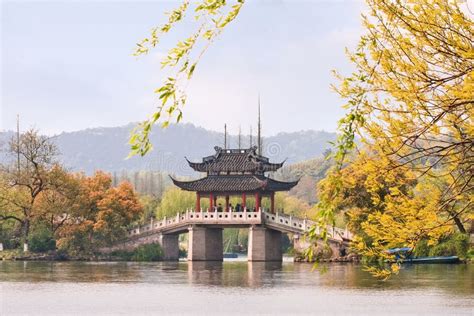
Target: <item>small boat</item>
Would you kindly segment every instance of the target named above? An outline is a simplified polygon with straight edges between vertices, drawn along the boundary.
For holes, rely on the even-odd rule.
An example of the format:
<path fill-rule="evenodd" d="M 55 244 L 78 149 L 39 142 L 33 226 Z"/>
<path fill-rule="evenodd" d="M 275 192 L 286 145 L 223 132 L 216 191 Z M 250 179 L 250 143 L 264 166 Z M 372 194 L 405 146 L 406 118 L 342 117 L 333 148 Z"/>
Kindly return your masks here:
<path fill-rule="evenodd" d="M 402 263 L 423 264 L 448 264 L 459 263 L 460 261 L 459 257 L 455 256 L 437 256 L 435 257 L 422 257 L 408 258 L 403 260 Z"/>
<path fill-rule="evenodd" d="M 406 247 L 400 248 L 395 248 L 387 250 L 387 253 L 394 255 L 396 260 L 404 264 L 450 264 L 459 263 L 460 261 L 459 257 L 455 256 L 443 256 L 421 257 L 413 257 L 412 248 Z"/>
<path fill-rule="evenodd" d="M 223 254 L 223 258 L 238 258 L 238 254 L 236 253 L 232 253 L 228 252 Z"/>

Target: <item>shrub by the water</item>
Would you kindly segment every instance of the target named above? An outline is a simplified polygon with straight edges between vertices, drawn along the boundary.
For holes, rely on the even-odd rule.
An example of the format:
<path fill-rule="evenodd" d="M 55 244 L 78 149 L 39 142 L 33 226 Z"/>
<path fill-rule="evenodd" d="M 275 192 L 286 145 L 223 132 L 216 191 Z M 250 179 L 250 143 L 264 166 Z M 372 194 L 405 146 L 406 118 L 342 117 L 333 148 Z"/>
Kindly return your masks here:
<path fill-rule="evenodd" d="M 452 242 L 443 242 L 433 247 L 430 251 L 429 255 L 432 256 L 451 256 L 456 254 L 456 250 Z"/>
<path fill-rule="evenodd" d="M 17 230 L 14 224 L 16 223 L 8 222 L 0 222 L 0 241 L 3 245 L 4 249 L 14 249 L 19 247 L 20 245 L 20 241 L 21 241 L 17 234 L 16 235 Z"/>
<path fill-rule="evenodd" d="M 449 238 L 435 246 L 430 249 L 429 254 L 431 256 L 451 256 L 455 255 L 464 258 L 466 257 L 469 249 L 469 235 L 460 233 L 457 233 L 449 236 Z"/>
<path fill-rule="evenodd" d="M 132 258 L 130 258 L 134 261 L 157 261 L 162 260 L 163 256 L 163 251 L 160 245 L 156 243 L 152 243 L 154 244 L 148 244 L 137 247 L 133 253 Z"/>
<path fill-rule="evenodd" d="M 424 257 L 429 256 L 430 250 L 430 246 L 428 245 L 428 241 L 424 239 L 425 240 L 421 240 L 416 246 L 414 251 L 414 255 L 417 257 Z"/>
<path fill-rule="evenodd" d="M 34 231 L 33 231 L 30 237 L 29 244 L 29 249 L 33 252 L 45 252 L 57 249 L 56 248 L 56 242 L 53 235 L 50 230 L 44 227 L 39 227 Z"/>
<path fill-rule="evenodd" d="M 470 247 L 470 239 L 468 234 L 457 233 L 456 235 L 455 233 L 454 241 L 457 255 L 461 257 L 466 257 L 469 251 Z"/>
<path fill-rule="evenodd" d="M 163 259 L 163 251 L 161 246 L 157 243 L 142 245 L 138 247 L 132 251 L 122 250 L 118 250 L 111 253 L 111 256 L 121 260 L 128 261 L 159 261 Z"/>
<path fill-rule="evenodd" d="M 467 253 L 466 258 L 473 259 L 474 259 L 474 248 L 470 248 L 472 249 L 469 249 Z"/>
<path fill-rule="evenodd" d="M 132 261 L 132 256 L 133 258 L 134 252 L 132 251 L 121 250 L 117 250 L 110 253 L 110 254 L 113 260 L 119 260 L 128 261 Z"/>

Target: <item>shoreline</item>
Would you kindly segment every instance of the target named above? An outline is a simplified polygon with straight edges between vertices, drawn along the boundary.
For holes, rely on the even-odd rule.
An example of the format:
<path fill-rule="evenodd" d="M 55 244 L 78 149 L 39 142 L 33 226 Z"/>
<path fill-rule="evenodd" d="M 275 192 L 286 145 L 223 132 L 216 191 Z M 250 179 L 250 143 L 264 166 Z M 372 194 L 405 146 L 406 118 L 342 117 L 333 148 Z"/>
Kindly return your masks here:
<path fill-rule="evenodd" d="M 166 262 L 166 260 L 141 260 L 143 261 L 135 260 L 127 260 L 117 256 L 102 254 L 72 256 L 56 252 L 46 253 L 33 253 L 25 254 L 20 251 L 15 251 L 7 250 L 0 253 L 0 261 L 8 261 L 10 262 L 15 261 L 48 262 Z M 322 263 L 326 264 L 331 263 L 353 263 L 357 264 L 363 262 L 357 255 L 350 255 L 345 257 L 328 258 L 317 261 L 297 256 L 284 256 L 282 262 L 286 262 L 288 258 L 292 258 L 294 263 Z M 464 258 L 459 260 L 459 264 L 473 264 L 474 262 L 473 258 Z M 185 257 L 177 261 L 187 261 Z"/>
<path fill-rule="evenodd" d="M 32 253 L 26 254 L 19 251 L 10 251 L 6 251 L 0 252 L 0 261 L 32 261 L 45 262 L 49 261 L 54 262 L 161 262 L 166 260 L 144 261 L 126 260 L 120 257 L 106 254 L 100 254 L 86 255 L 72 256 L 55 252 L 45 253 Z M 348 256 L 348 257 L 325 259 L 318 260 L 322 263 L 359 263 L 360 261 L 357 256 Z M 315 263 L 316 261 L 310 261 L 305 258 L 294 256 L 284 256 L 282 261 L 285 261 L 285 258 L 292 258 L 294 263 Z"/>

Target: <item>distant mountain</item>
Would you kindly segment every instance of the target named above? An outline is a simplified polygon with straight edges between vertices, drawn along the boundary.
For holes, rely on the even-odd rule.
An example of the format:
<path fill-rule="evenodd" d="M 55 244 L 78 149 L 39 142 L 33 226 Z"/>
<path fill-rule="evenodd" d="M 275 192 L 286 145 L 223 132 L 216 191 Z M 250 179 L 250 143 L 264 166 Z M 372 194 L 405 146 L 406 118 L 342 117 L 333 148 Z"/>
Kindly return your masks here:
<path fill-rule="evenodd" d="M 71 170 L 90 173 L 98 169 L 105 170 L 110 172 L 124 170 L 132 171 L 143 170 L 159 170 L 185 176 L 193 175 L 184 157 L 197 161 L 204 157 L 214 153 L 214 146 L 223 146 L 223 134 L 189 124 L 183 124 L 173 125 L 165 129 L 155 128 L 151 136 L 151 140 L 154 145 L 154 150 L 145 157 L 133 157 L 126 160 L 129 150 L 128 139 L 134 124 L 130 124 L 122 127 L 100 128 L 93 128 L 74 132 L 62 133 L 53 137 L 62 154 L 61 158 L 64 164 Z M 309 130 L 291 133 L 280 133 L 274 136 L 263 138 L 264 152 L 271 160 L 276 162 L 287 159 L 286 164 L 295 163 L 321 156 L 326 149 L 331 146 L 327 142 L 335 140 L 335 133 Z M 9 138 L 15 134 L 11 132 L 0 132 L 0 145 L 6 143 Z M 229 147 L 238 147 L 238 137 L 233 135 L 228 138 Z M 249 135 L 242 137 L 242 147 L 249 147 Z M 257 139 L 254 135 L 253 142 Z"/>

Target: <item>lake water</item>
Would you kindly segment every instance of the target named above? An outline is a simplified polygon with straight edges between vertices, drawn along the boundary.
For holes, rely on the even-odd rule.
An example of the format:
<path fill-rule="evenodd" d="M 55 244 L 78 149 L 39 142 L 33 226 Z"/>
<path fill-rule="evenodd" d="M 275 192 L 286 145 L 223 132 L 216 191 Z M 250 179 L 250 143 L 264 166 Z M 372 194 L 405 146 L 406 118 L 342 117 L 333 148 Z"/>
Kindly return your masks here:
<path fill-rule="evenodd" d="M 211 262 L 143 263 L 37 262 L 0 262 L 0 315 L 120 315 L 165 315 L 169 314 L 188 315 L 268 314 L 309 315 L 474 315 L 474 265 L 417 265 L 404 267 L 400 274 L 385 282 L 375 280 L 358 265 L 348 264 L 331 264 L 324 273 L 312 270 L 312 265 L 288 262 L 278 263 L 249 263 L 237 260 L 220 263 Z"/>

